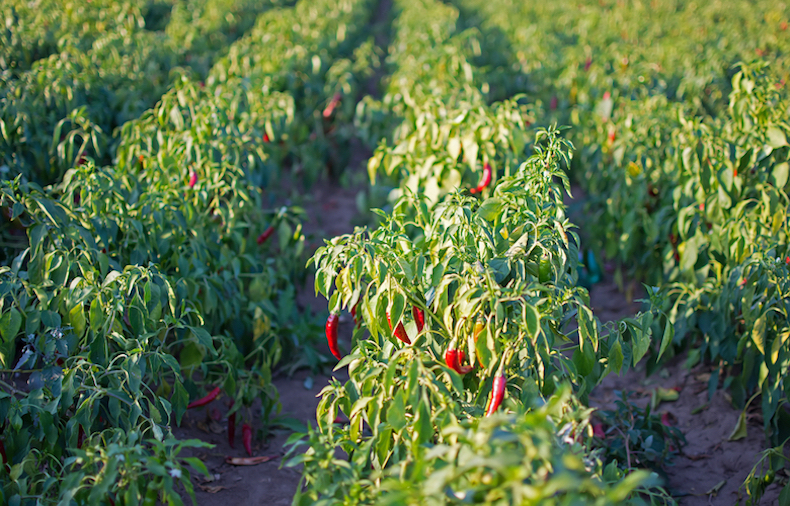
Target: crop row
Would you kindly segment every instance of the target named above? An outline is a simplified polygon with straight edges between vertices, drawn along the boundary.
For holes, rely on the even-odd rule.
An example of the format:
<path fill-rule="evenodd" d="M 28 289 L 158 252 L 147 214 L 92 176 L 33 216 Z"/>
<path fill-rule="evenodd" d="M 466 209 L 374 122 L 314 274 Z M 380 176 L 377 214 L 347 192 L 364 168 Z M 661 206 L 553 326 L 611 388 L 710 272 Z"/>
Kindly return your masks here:
<path fill-rule="evenodd" d="M 227 62 L 240 55 L 260 54 L 271 48 L 269 37 L 288 42 L 277 58 L 259 61 L 231 75 L 220 63 L 203 83 L 185 74 L 165 83 L 156 106 L 119 129 L 117 163 L 100 168 L 88 153 L 55 184 L 43 188 L 20 177 L 3 182 L 2 199 L 7 231 L 17 247 L 5 248 L 8 266 L 3 268 L 0 358 L 4 372 L 17 371 L 29 375 L 26 387 L 4 382 L 0 401 L 2 457 L 2 503 L 109 503 L 165 500 L 180 504 L 178 482 L 193 493 L 187 466 L 206 472 L 200 460 L 179 458 L 180 449 L 200 443 L 174 441 L 170 429 L 190 406 L 200 406 L 207 387 L 211 399 L 221 391 L 233 401 L 228 416 L 229 434 L 239 420 L 249 443 L 253 402 L 260 400 L 260 420 L 265 431 L 279 403 L 270 372 L 283 358 L 293 366 L 315 366 L 322 359 L 303 342 L 314 330 L 298 315 L 294 286 L 304 278 L 303 237 L 298 208 L 266 209 L 260 183 L 288 166 L 286 156 L 299 156 L 278 142 L 308 131 L 305 109 L 320 101 L 329 102 L 335 92 L 313 55 L 330 63 L 358 44 L 372 3 L 367 0 L 349 0 L 340 6 L 335 2 L 299 2 L 295 7 L 271 10 L 259 15 L 254 28 L 230 47 Z M 305 79 L 267 87 L 268 80 L 297 72 Z M 301 18 L 303 30 L 295 30 L 293 20 Z"/>
<path fill-rule="evenodd" d="M 481 16 L 481 25 L 500 29 L 520 51 L 514 64 L 533 85 L 526 91 L 545 111 L 547 119 L 573 126 L 567 136 L 578 148 L 570 171 L 588 195 L 585 209 L 590 218 L 583 237 L 617 265 L 616 277 L 633 276 L 662 287 L 667 296 L 665 307 L 676 329 L 673 340 L 653 349 L 650 370 L 657 365 L 657 356 L 689 350 L 688 366 L 703 362 L 714 364 L 708 394 L 723 386 L 729 389 L 736 407 L 745 410 L 759 396 L 767 441 L 775 445 L 788 438 L 788 385 L 785 372 L 790 364 L 790 311 L 787 280 L 790 276 L 788 173 L 790 162 L 787 83 L 790 78 L 786 14 L 772 2 L 698 5 L 651 1 L 651 16 L 645 16 L 646 3 L 583 2 L 578 9 L 558 9 L 554 5 L 497 1 L 458 0 Z M 747 483 L 746 491 L 756 500 L 762 492 L 758 480 Z"/>
<path fill-rule="evenodd" d="M 381 171 L 398 186 L 391 212 L 379 212 L 381 226 L 334 238 L 315 252 L 316 290 L 328 298 L 330 314 L 325 331 L 339 368 L 348 366 L 349 381 L 332 380 L 321 392 L 316 429 L 292 438 L 294 454 L 289 465 L 303 464 L 303 483 L 293 504 L 333 503 L 370 504 L 442 504 L 455 500 L 479 503 L 556 504 L 573 501 L 598 501 L 602 504 L 638 502 L 644 493 L 659 503 L 670 500 L 649 473 L 607 466 L 590 449 L 592 431 L 582 401 L 604 376 L 635 366 L 649 349 L 654 328 L 672 335 L 666 317 L 653 310 L 618 324 L 603 326 L 588 307 L 586 290 L 577 287 L 579 239 L 566 217 L 562 198 L 568 181 L 562 167 L 569 163 L 569 146 L 552 128 L 527 139 L 525 111 L 516 100 L 488 105 L 483 89 L 497 74 L 474 66 L 477 33 L 459 30 L 459 11 L 441 2 L 409 0 L 394 3 L 393 38 L 387 63 L 391 72 L 382 102 L 366 98 L 358 109 L 357 123 L 375 140 L 377 133 L 390 132 L 369 161 L 371 179 Z M 355 321 L 351 349 L 346 355 L 337 340 L 337 314 L 349 310 Z M 496 184 L 478 185 L 469 175 L 490 172 L 497 167 Z M 336 458 L 336 447 L 348 454 L 348 461 Z M 521 162 L 527 144 L 534 155 Z"/>

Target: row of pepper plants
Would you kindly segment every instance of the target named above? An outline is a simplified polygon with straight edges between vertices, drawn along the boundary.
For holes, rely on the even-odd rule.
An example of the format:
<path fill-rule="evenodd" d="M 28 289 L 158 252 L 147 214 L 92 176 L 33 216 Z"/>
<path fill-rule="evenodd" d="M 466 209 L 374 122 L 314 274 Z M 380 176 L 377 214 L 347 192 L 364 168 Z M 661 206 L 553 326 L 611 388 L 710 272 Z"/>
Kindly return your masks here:
<path fill-rule="evenodd" d="M 260 400 L 261 435 L 280 406 L 270 375 L 277 364 L 316 367 L 322 358 L 304 341 L 315 329 L 301 317 L 295 302 L 295 285 L 304 280 L 303 239 L 299 208 L 271 208 L 260 186 L 276 163 L 282 173 L 288 166 L 288 145 L 279 142 L 309 129 L 302 120 L 305 89 L 319 85 L 309 100 L 331 103 L 334 91 L 329 77 L 318 76 L 318 61 L 330 62 L 359 43 L 371 5 L 367 0 L 300 2 L 292 8 L 270 10 L 258 16 L 255 28 L 228 49 L 232 54 L 261 54 L 271 46 L 269 37 L 285 42 L 282 52 L 231 74 L 217 65 L 204 83 L 186 73 L 178 77 L 154 108 L 120 127 L 115 164 L 101 167 L 87 154 L 55 184 L 42 187 L 20 175 L 1 184 L 6 230 L 16 229 L 16 243 L 5 248 L 0 325 L 2 374 L 0 445 L 0 502 L 11 504 L 50 504 L 181 503 L 183 490 L 194 499 L 189 469 L 207 472 L 199 459 L 179 457 L 182 448 L 202 445 L 197 441 L 175 441 L 169 429 L 190 408 L 198 408 L 223 394 L 231 400 L 227 417 L 230 442 L 239 422 L 247 452 L 251 451 L 253 402 Z M 357 79 L 347 68 L 345 72 L 334 83 Z M 301 82 L 284 81 L 293 71 L 306 78 Z M 294 30 L 295 19 L 303 20 L 302 30 Z M 265 86 L 276 78 L 283 87 Z"/>
<path fill-rule="evenodd" d="M 272 3 L 256 3 L 256 9 L 244 3 L 225 1 L 176 3 L 165 30 L 149 30 L 146 24 L 146 5 L 123 3 L 111 8 L 86 2 L 61 7 L 67 14 L 62 21 L 63 26 L 79 26 L 83 29 L 61 38 L 61 48 L 25 67 L 16 67 L 3 71 L 0 78 L 0 168 L 5 179 L 22 173 L 26 179 L 43 184 L 58 182 L 68 168 L 89 156 L 101 164 L 112 161 L 115 145 L 114 130 L 153 106 L 179 74 L 202 73 L 227 49 L 227 45 L 240 30 L 245 30 L 258 13 L 272 7 Z M 33 29 L 46 33 L 45 27 L 52 19 L 23 16 Z M 179 14 L 187 7 L 193 10 L 191 19 Z M 34 52 L 35 41 L 25 41 L 24 47 Z M 220 7 L 226 14 L 217 20 Z"/>
<path fill-rule="evenodd" d="M 745 435 L 746 407 L 759 400 L 768 445 L 779 445 L 789 437 L 787 369 L 790 364 L 790 307 L 787 302 L 790 261 L 788 246 L 788 163 L 790 159 L 787 84 L 790 77 L 786 14 L 774 2 L 743 2 L 677 5 L 673 2 L 651 2 L 651 16 L 645 16 L 646 3 L 582 2 L 576 10 L 545 4 L 499 1 L 457 0 L 480 16 L 480 25 L 500 29 L 517 49 L 512 67 L 526 75 L 526 90 L 551 120 L 574 126 L 568 134 L 578 148 L 571 173 L 588 195 L 585 211 L 592 218 L 584 226 L 584 237 L 616 265 L 618 280 L 628 275 L 662 287 L 667 295 L 665 308 L 677 330 L 666 357 L 688 349 L 688 367 L 703 362 L 713 365 L 708 394 L 727 387 L 737 408 L 744 409 L 733 437 Z M 758 501 L 771 477 L 786 465 L 775 450 L 771 459 L 762 459 L 744 485 L 748 501 Z M 653 349 L 652 370 L 663 347 Z M 783 497 L 790 496 L 790 487 L 785 487 Z"/>
<path fill-rule="evenodd" d="M 654 332 L 667 344 L 673 330 L 665 315 L 655 309 L 619 322 L 602 325 L 590 311 L 587 292 L 577 286 L 579 238 L 567 218 L 562 200 L 569 187 L 564 169 L 570 162 L 570 145 L 553 129 L 527 134 L 530 113 L 517 99 L 489 105 L 487 78 L 496 79 L 496 69 L 481 69 L 473 63 L 484 33 L 459 29 L 459 11 L 439 1 L 394 1 L 393 35 L 387 63 L 391 73 L 383 100 L 365 97 L 356 110 L 360 135 L 374 141 L 384 135 L 368 165 L 371 179 L 381 178 L 393 185 L 390 211 L 377 211 L 381 225 L 331 239 L 314 254 L 316 291 L 330 300 L 326 336 L 339 368 L 348 367 L 349 381 L 334 379 L 321 391 L 316 428 L 293 436 L 290 465 L 303 465 L 303 478 L 293 504 L 459 504 L 672 503 L 654 475 L 611 461 L 604 467 L 601 452 L 592 451 L 591 410 L 583 406 L 588 394 L 607 374 L 624 372 L 648 352 Z M 349 352 L 339 339 L 341 311 L 350 311 L 354 321 Z M 527 146 L 533 155 L 522 163 Z"/>

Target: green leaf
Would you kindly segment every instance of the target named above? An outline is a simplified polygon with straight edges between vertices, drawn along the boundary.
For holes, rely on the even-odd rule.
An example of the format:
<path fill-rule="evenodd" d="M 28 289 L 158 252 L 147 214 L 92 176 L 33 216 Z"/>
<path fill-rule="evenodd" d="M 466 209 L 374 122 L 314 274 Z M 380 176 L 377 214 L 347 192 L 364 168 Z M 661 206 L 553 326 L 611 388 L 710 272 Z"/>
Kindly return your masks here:
<path fill-rule="evenodd" d="M 69 312 L 69 318 L 70 324 L 73 328 L 74 332 L 76 336 L 81 338 L 84 334 L 86 329 L 86 317 L 85 319 L 83 304 L 78 302 Z"/>
<path fill-rule="evenodd" d="M 783 131 L 777 127 L 773 126 L 767 129 L 768 145 L 772 148 L 776 149 L 788 145 L 786 137 Z"/>
<path fill-rule="evenodd" d="M 22 322 L 22 318 L 20 313 L 16 308 L 12 307 L 9 311 L 3 314 L 2 318 L 0 318 L 0 333 L 5 343 L 13 341 L 19 332 Z"/>
<path fill-rule="evenodd" d="M 765 334 L 766 326 L 765 315 L 761 315 L 755 322 L 754 326 L 751 333 L 752 340 L 757 348 L 761 354 L 765 355 Z"/>
<path fill-rule="evenodd" d="M 746 438 L 747 436 L 746 411 L 744 410 L 739 416 L 738 420 L 735 427 L 732 432 L 728 438 L 728 441 L 734 441 Z"/>
<path fill-rule="evenodd" d="M 622 346 L 620 340 L 616 339 L 614 343 L 609 350 L 609 366 L 615 373 L 619 374 L 622 368 L 624 358 L 622 350 Z"/>
<path fill-rule="evenodd" d="M 788 181 L 788 177 L 790 170 L 790 163 L 785 162 L 779 164 L 774 167 L 772 174 L 774 181 L 775 186 L 781 189 L 785 187 Z"/>
<path fill-rule="evenodd" d="M 674 338 L 674 326 L 670 320 L 666 317 L 666 321 L 662 340 L 660 346 L 659 353 L 656 360 L 658 361 Z"/>

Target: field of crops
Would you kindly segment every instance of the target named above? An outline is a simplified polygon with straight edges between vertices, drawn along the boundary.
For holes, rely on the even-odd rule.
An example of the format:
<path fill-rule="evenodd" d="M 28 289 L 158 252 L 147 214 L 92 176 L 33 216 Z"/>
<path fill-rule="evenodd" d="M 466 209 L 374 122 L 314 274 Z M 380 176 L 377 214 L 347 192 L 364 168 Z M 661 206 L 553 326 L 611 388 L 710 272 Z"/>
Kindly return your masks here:
<path fill-rule="evenodd" d="M 286 495 L 294 505 L 544 505 L 699 504 L 667 478 L 676 459 L 717 459 L 683 452 L 693 432 L 679 426 L 670 403 L 690 399 L 689 388 L 653 388 L 643 403 L 622 392 L 606 407 L 596 402 L 619 375 L 635 387 L 672 374 L 698 377 L 704 398 L 691 417 L 721 399 L 740 414 L 718 444 L 738 442 L 762 428 L 759 446 L 744 457 L 734 495 L 715 498 L 726 480 L 704 494 L 704 504 L 790 504 L 790 273 L 790 5 L 774 0 L 579 0 L 574 3 L 521 0 L 4 0 L 0 50 L 0 505 L 227 504 L 219 475 L 248 465 L 275 482 L 277 468 L 298 470 L 300 483 Z M 286 413 L 276 381 L 296 375 L 321 391 L 306 425 Z M 589 290 L 602 280 L 618 287 L 631 311 L 618 320 L 602 315 Z M 274 435 L 290 434 L 281 456 L 271 447 Z M 274 504 L 272 497 L 249 496 L 249 504 Z"/>

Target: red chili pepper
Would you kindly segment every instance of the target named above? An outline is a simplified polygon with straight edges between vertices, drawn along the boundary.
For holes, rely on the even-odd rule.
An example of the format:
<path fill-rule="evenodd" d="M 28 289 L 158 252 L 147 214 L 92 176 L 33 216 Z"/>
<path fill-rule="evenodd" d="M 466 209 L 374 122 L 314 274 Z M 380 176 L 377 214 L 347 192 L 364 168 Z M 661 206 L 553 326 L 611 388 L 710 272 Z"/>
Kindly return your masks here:
<path fill-rule="evenodd" d="M 466 366 L 461 365 L 465 360 L 466 356 L 464 351 L 460 350 L 459 349 L 458 354 L 459 373 L 463 375 L 468 373 L 474 370 L 474 364 Z"/>
<path fill-rule="evenodd" d="M 273 226 L 269 226 L 257 239 L 257 245 L 261 245 L 266 241 L 273 235 L 274 231 L 275 230 Z"/>
<path fill-rule="evenodd" d="M 10 473 L 10 465 L 3 442 L 4 441 L 0 440 L 0 456 L 2 456 L 2 461 L 6 467 L 9 471 Z"/>
<path fill-rule="evenodd" d="M 487 161 L 484 165 L 483 174 L 482 178 L 477 187 L 470 190 L 471 194 L 482 192 L 484 188 L 490 184 L 492 179 L 492 170 L 490 165 Z"/>
<path fill-rule="evenodd" d="M 785 260 L 786 265 L 790 265 L 790 256 L 787 256 Z"/>
<path fill-rule="evenodd" d="M 613 144 L 616 139 L 616 131 L 615 129 L 611 129 L 609 132 L 608 136 L 608 140 L 611 145 L 612 142 Z"/>
<path fill-rule="evenodd" d="M 454 370 L 460 375 L 464 375 L 472 371 L 475 368 L 472 366 L 462 366 L 461 363 L 464 362 L 466 357 L 464 351 L 453 349 L 448 349 L 445 353 L 445 361 L 448 367 Z"/>
<path fill-rule="evenodd" d="M 212 401 L 219 395 L 221 389 L 218 385 L 208 394 L 202 398 L 196 400 L 188 404 L 187 409 L 204 406 L 208 404 Z"/>
<path fill-rule="evenodd" d="M 394 333 L 395 337 L 408 345 L 412 344 L 406 332 L 402 322 L 399 322 L 396 327 Z M 392 330 L 392 326 L 390 314 L 389 312 L 386 312 L 387 318 L 390 329 Z"/>
<path fill-rule="evenodd" d="M 486 411 L 486 416 L 492 415 L 499 407 L 504 397 L 507 383 L 507 379 L 505 375 L 500 375 L 494 378 L 493 387 L 490 396 L 490 401 Z"/>
<path fill-rule="evenodd" d="M 264 133 L 263 135 L 263 139 L 264 143 L 269 143 L 270 141 L 270 139 L 267 133 Z"/>
<path fill-rule="evenodd" d="M 601 439 L 605 439 L 605 432 L 602 423 L 595 423 L 597 424 L 593 424 L 593 436 Z"/>
<path fill-rule="evenodd" d="M 190 176 L 189 183 L 189 187 L 192 188 L 196 185 L 198 178 L 197 174 L 195 171 L 191 171 Z"/>
<path fill-rule="evenodd" d="M 419 333 L 424 329 L 424 312 L 419 308 L 413 305 L 412 310 L 412 314 L 416 324 Z"/>
<path fill-rule="evenodd" d="M 81 449 L 83 445 L 85 437 L 85 435 L 84 430 L 82 425 L 78 425 L 78 430 L 77 447 Z"/>
<path fill-rule="evenodd" d="M 589 71 L 590 68 L 592 63 L 592 58 L 590 57 L 588 57 L 585 63 L 584 70 L 586 71 L 584 72 Z"/>
<path fill-rule="evenodd" d="M 235 412 L 228 416 L 228 441 L 231 448 L 234 448 L 235 435 L 236 419 L 236 414 Z"/>
<path fill-rule="evenodd" d="M 457 372 L 459 372 L 458 350 L 452 349 L 447 349 L 445 353 L 445 361 L 447 366 Z"/>
<path fill-rule="evenodd" d="M 609 91 L 605 91 L 603 95 L 603 100 L 609 100 L 611 97 L 611 93 Z"/>
<path fill-rule="evenodd" d="M 323 118 L 329 118 L 340 101 L 342 97 L 341 93 L 336 93 L 331 100 L 323 112 Z"/>
<path fill-rule="evenodd" d="M 252 429 L 250 425 L 245 422 L 242 426 L 242 438 L 244 447 L 247 452 L 249 456 L 252 456 L 252 445 L 251 447 L 252 439 Z"/>
<path fill-rule="evenodd" d="M 338 322 L 339 318 L 337 313 L 330 313 L 326 323 L 325 331 L 330 351 L 339 361 L 342 357 L 338 347 Z"/>
<path fill-rule="evenodd" d="M 359 301 L 352 307 L 351 312 L 352 316 L 356 326 L 358 329 L 361 325 L 361 319 L 358 319 L 357 314 L 357 309 L 359 305 Z"/>

